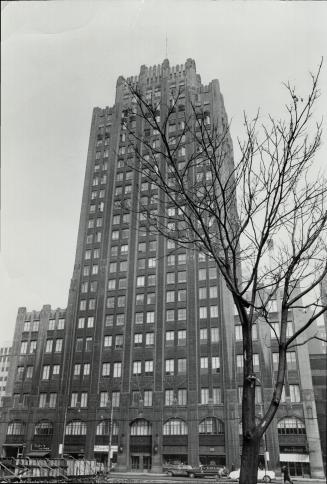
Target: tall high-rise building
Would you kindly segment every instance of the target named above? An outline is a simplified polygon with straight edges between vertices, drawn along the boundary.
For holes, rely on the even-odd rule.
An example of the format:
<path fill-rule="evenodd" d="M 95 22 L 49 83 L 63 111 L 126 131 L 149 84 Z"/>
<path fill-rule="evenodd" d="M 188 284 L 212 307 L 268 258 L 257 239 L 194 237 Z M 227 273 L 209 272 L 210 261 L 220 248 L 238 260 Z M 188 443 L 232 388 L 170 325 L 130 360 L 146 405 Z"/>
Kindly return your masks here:
<path fill-rule="evenodd" d="M 128 131 L 135 131 L 136 136 L 143 136 L 143 125 L 136 113 L 132 94 L 124 79 L 118 78 L 114 108 L 94 109 L 91 130 L 75 263 L 67 311 L 67 321 L 74 350 L 66 356 L 65 375 L 67 403 L 74 407 L 87 396 L 88 404 L 80 407 L 80 426 L 65 437 L 65 449 L 69 452 L 76 452 L 76 433 L 87 434 L 87 438 L 81 436 L 82 447 L 87 455 L 102 452 L 104 443 L 103 434 L 105 427 L 103 419 L 113 406 L 113 447 L 117 452 L 117 466 L 122 469 L 131 468 L 160 469 L 163 461 L 178 460 L 195 464 L 213 461 L 222 464 L 239 462 L 239 433 L 235 422 L 238 406 L 234 367 L 235 363 L 231 326 L 233 319 L 232 301 L 214 263 L 194 252 L 177 248 L 174 243 L 148 230 L 142 218 L 125 208 L 127 199 L 134 208 L 140 202 L 157 210 L 156 189 L 148 183 L 145 176 L 131 168 L 134 151 L 129 146 Z M 181 91 L 169 129 L 177 134 L 182 131 L 186 113 L 190 110 L 190 100 L 203 114 L 207 123 L 222 123 L 226 116 L 218 82 L 214 80 L 207 86 L 202 85 L 193 60 L 188 59 L 185 65 L 170 67 L 167 60 L 154 68 L 141 67 L 140 75 L 127 79 L 128 83 L 143 90 L 148 100 L 161 101 L 161 106 L 169 105 L 172 91 Z M 190 145 L 179 148 L 179 162 L 186 161 Z M 153 130 L 147 134 L 151 144 L 159 143 L 159 135 Z M 82 364 L 90 364 L 91 370 L 87 378 L 78 370 Z M 128 124 L 128 130 L 124 129 L 123 118 Z M 67 420 L 74 419 L 68 411 Z"/>
<path fill-rule="evenodd" d="M 65 318 L 63 357 L 60 364 L 60 385 L 55 413 L 43 413 L 53 425 L 53 433 L 48 440 L 48 450 L 54 455 L 68 454 L 105 461 L 110 446 L 117 469 L 161 470 L 163 463 L 177 461 L 194 465 L 211 463 L 237 467 L 240 463 L 240 426 L 243 364 L 241 327 L 235 314 L 232 299 L 214 262 L 197 251 L 177 247 L 174 242 L 148 229 L 142 215 L 127 207 L 148 206 L 152 211 L 160 208 L 156 189 L 141 172 L 132 169 L 134 153 L 127 135 L 133 131 L 138 139 L 143 137 L 144 124 L 135 112 L 135 101 L 124 79 L 120 77 L 117 83 L 115 105 L 111 108 L 95 108 L 93 113 L 75 261 Z M 276 469 L 281 461 L 289 466 L 293 475 L 320 475 L 322 467 L 311 380 L 309 359 L 300 355 L 306 350 L 301 346 L 290 353 L 284 400 L 261 448 L 262 459 L 265 451 L 269 450 L 269 466 Z M 170 67 L 167 59 L 161 65 L 150 68 L 142 66 L 139 75 L 127 79 L 128 83 L 143 90 L 147 100 L 161 101 L 157 121 L 164 122 L 164 106 L 170 105 L 172 91 L 180 89 L 180 95 L 167 129 L 177 136 L 182 132 L 186 114 L 198 109 L 208 126 L 228 124 L 218 80 L 202 85 L 193 60 L 188 59 L 184 65 Z M 257 395 L 258 419 L 271 395 L 278 353 L 274 333 L 264 324 L 257 324 L 254 361 L 254 369 L 262 383 Z M 184 163 L 191 154 L 192 146 L 189 142 L 178 149 L 178 163 Z M 158 132 L 147 127 L 147 142 L 155 147 L 159 141 Z M 8 408 L 6 415 L 7 428 L 19 420 L 17 414 Z M 302 319 L 292 313 L 289 320 L 289 334 Z M 278 301 L 271 309 L 271 324 L 278 324 Z M 17 372 L 12 371 L 13 393 L 18 392 Z M 43 401 L 50 402 L 50 386 Z M 232 163 L 232 145 L 226 161 Z M 26 443 L 26 452 L 30 451 L 30 443 Z"/>

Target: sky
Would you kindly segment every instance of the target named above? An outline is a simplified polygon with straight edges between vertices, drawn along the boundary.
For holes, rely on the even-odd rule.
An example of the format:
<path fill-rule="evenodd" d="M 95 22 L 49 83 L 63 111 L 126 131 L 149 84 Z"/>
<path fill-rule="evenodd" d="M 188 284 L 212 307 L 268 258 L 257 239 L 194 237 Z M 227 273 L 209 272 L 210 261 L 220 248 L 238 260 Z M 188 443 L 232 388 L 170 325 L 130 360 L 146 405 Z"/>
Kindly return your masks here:
<path fill-rule="evenodd" d="M 193 58 L 204 85 L 218 77 L 228 115 L 232 122 L 231 131 L 235 146 L 237 137 L 242 137 L 242 112 L 254 117 L 259 107 L 263 119 L 269 113 L 277 117 L 282 116 L 287 97 L 283 82 L 288 81 L 296 85 L 298 94 L 306 93 L 310 84 L 309 72 L 315 72 L 323 55 L 327 60 L 327 2 L 254 2 L 250 1 L 170 0 L 66 1 L 2 2 L 1 154 L 1 241 L 0 264 L 0 342 L 12 339 L 18 307 L 25 307 L 29 310 L 40 310 L 44 304 L 51 304 L 52 308 L 66 307 L 70 280 L 73 269 L 92 110 L 95 106 L 113 106 L 117 76 L 137 75 L 142 64 L 149 65 L 159 64 L 168 56 L 171 65 L 184 63 L 187 58 Z M 318 121 L 327 113 L 327 65 L 325 60 L 320 83 L 322 91 L 315 115 Z M 327 165 L 326 134 L 317 157 L 318 166 Z"/>

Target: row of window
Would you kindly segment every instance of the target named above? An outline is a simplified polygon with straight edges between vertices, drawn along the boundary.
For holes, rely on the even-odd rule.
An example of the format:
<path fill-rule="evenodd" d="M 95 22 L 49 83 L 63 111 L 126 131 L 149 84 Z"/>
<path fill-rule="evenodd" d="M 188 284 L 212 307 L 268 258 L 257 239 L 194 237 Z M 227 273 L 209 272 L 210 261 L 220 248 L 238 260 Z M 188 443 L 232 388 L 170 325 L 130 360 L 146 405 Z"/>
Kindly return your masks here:
<path fill-rule="evenodd" d="M 48 330 L 60 330 L 64 329 L 64 326 L 65 322 L 64 318 L 59 318 L 58 320 L 54 319 L 49 319 L 48 328 Z M 28 332 L 32 331 L 33 332 L 37 332 L 39 329 L 40 320 L 35 320 L 33 321 L 25 321 L 23 326 L 23 330 L 24 332 Z"/>
<path fill-rule="evenodd" d="M 301 420 L 295 417 L 287 417 L 280 420 L 277 424 L 278 434 L 306 434 L 305 425 Z M 223 435 L 225 433 L 224 424 L 221 420 L 213 417 L 208 417 L 199 422 L 199 434 Z M 163 435 L 188 435 L 188 430 L 187 422 L 179 418 L 171 418 L 163 424 Z M 136 436 L 144 436 L 152 434 L 152 428 L 151 423 L 143 419 L 138 419 L 131 424 L 131 435 Z M 79 420 L 75 420 L 68 423 L 65 430 L 65 435 L 86 435 L 87 431 L 87 423 Z M 112 435 L 118 435 L 119 428 L 116 420 L 112 424 L 112 429 L 109 420 L 103 420 L 97 424 L 96 431 L 96 435 L 109 435 L 110 429 Z M 9 422 L 7 429 L 7 435 L 25 435 L 26 423 L 19 421 Z M 35 425 L 34 435 L 53 435 L 53 426 L 51 422 L 43 421 Z"/>

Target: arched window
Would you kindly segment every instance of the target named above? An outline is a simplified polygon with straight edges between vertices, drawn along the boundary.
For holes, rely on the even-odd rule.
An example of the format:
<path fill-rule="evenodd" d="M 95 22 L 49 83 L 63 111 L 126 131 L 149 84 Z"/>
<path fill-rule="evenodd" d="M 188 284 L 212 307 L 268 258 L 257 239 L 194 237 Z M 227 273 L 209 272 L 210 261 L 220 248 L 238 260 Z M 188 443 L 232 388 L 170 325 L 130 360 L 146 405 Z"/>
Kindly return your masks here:
<path fill-rule="evenodd" d="M 68 435 L 86 435 L 87 431 L 87 427 L 85 422 L 76 420 L 67 424 L 65 434 Z"/>
<path fill-rule="evenodd" d="M 36 424 L 35 427 L 34 435 L 41 435 L 43 436 L 48 435 L 52 435 L 53 433 L 53 426 L 51 422 L 47 421 L 43 421 Z"/>
<path fill-rule="evenodd" d="M 187 424 L 184 420 L 180 419 L 171 419 L 166 422 L 165 423 L 163 427 L 163 434 L 166 435 L 187 435 L 188 433 L 188 429 Z"/>
<path fill-rule="evenodd" d="M 277 425 L 278 430 L 278 434 L 306 434 L 306 431 L 304 423 L 299 419 L 295 417 L 287 417 L 280 420 Z"/>
<path fill-rule="evenodd" d="M 20 421 L 17 421 L 9 423 L 7 430 L 7 435 L 24 435 L 25 431 L 25 423 Z"/>
<path fill-rule="evenodd" d="M 96 435 L 109 435 L 110 428 L 109 421 L 110 420 L 103 420 L 97 424 L 96 431 Z M 118 435 L 118 425 L 114 420 L 112 430 L 112 435 Z"/>
<path fill-rule="evenodd" d="M 152 435 L 152 431 L 151 424 L 150 422 L 144 419 L 139 419 L 134 421 L 131 425 L 131 435 L 134 436 L 141 436 Z"/>
<path fill-rule="evenodd" d="M 213 434 L 215 435 L 220 434 L 224 434 L 224 426 L 223 422 L 215 418 L 208 417 L 201 421 L 199 425 L 199 433 L 202 434 Z"/>

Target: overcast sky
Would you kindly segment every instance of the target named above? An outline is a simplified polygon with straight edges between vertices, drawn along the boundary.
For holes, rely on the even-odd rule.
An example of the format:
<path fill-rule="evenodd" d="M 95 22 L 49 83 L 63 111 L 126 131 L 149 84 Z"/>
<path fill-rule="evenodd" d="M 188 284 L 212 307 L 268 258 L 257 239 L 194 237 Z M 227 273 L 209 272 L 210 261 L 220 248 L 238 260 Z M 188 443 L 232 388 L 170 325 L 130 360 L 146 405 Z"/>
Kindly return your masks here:
<path fill-rule="evenodd" d="M 12 338 L 18 306 L 39 310 L 43 304 L 51 304 L 53 308 L 66 306 L 70 279 L 72 274 L 92 110 L 94 106 L 104 107 L 113 104 L 117 76 L 137 75 L 141 64 L 152 65 L 161 63 L 166 56 L 166 34 L 168 41 L 168 55 L 171 65 L 184 63 L 187 58 L 194 58 L 204 84 L 215 78 L 219 79 L 228 115 L 232 120 L 232 134 L 234 139 L 241 134 L 243 109 L 252 117 L 260 106 L 263 116 L 269 112 L 279 117 L 286 98 L 281 82 L 289 80 L 297 85 L 299 95 L 307 92 L 310 71 L 316 70 L 322 56 L 327 54 L 327 2 L 243 2 L 163 0 L 121 1 L 76 1 L 2 2 L 2 119 L 0 313 L 0 342 Z M 321 81 L 322 93 L 316 113 L 318 120 L 326 113 L 327 67 L 325 60 Z M 320 165 L 327 164 L 327 150 L 324 144 L 317 159 Z"/>

